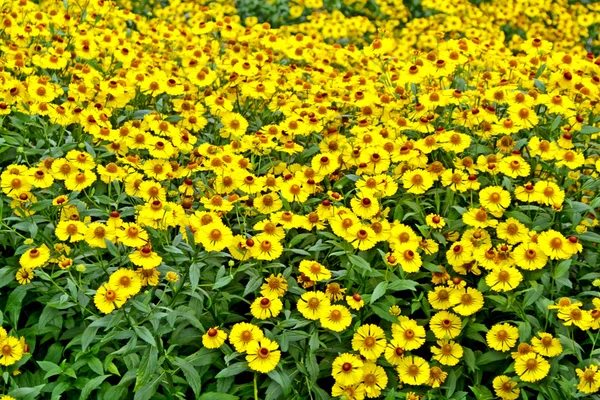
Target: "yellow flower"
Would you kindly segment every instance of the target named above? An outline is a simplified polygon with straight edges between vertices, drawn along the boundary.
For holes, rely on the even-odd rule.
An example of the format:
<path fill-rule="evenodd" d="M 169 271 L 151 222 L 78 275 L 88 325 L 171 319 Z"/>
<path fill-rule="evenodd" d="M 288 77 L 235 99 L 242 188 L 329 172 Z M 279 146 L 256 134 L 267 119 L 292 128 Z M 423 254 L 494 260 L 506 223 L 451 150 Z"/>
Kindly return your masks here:
<path fill-rule="evenodd" d="M 79 221 L 66 220 L 59 222 L 55 229 L 55 233 L 58 239 L 64 241 L 70 240 L 71 242 L 75 242 L 79 241 L 84 240 L 87 231 L 87 227 L 83 222 Z"/>
<path fill-rule="evenodd" d="M 281 311 L 283 307 L 283 304 L 279 298 L 275 297 L 271 298 L 267 297 L 258 297 L 251 305 L 251 312 L 254 317 L 260 319 L 266 319 L 272 317 L 276 317 Z"/>
<path fill-rule="evenodd" d="M 302 273 L 314 281 L 322 281 L 326 280 L 331 279 L 331 272 L 326 267 L 319 263 L 315 261 L 306 260 L 302 260 L 299 265 L 299 272 Z"/>
<path fill-rule="evenodd" d="M 531 352 L 529 355 L 518 358 L 515 362 L 515 371 L 523 382 L 535 382 L 546 377 L 550 369 L 550 363 L 541 356 Z"/>
<path fill-rule="evenodd" d="M 463 290 L 454 290 L 451 295 L 450 302 L 457 304 L 453 309 L 457 313 L 464 316 L 468 316 L 473 314 L 478 311 L 483 307 L 484 303 L 484 299 L 482 293 L 477 290 L 473 288 L 467 288 Z"/>
<path fill-rule="evenodd" d="M 234 325 L 231 330 L 229 336 L 229 341 L 234 347 L 237 352 L 245 352 L 248 346 L 251 342 L 261 340 L 264 336 L 263 331 L 258 327 L 249 323 L 243 322 Z"/>
<path fill-rule="evenodd" d="M 431 386 L 432 388 L 436 388 L 441 386 L 444 382 L 448 374 L 441 369 L 440 367 L 434 366 L 430 368 L 428 382 L 427 380 L 427 385 Z"/>
<path fill-rule="evenodd" d="M 432 187 L 434 182 L 433 176 L 425 170 L 419 169 L 409 171 L 405 172 L 402 178 L 404 188 L 406 189 L 408 193 L 421 194 L 425 193 L 428 189 Z"/>
<path fill-rule="evenodd" d="M 336 332 L 340 332 L 347 328 L 351 324 L 352 318 L 349 310 L 345 307 L 341 305 L 332 305 L 321 315 L 320 320 L 321 324 L 324 328 L 329 329 Z"/>
<path fill-rule="evenodd" d="M 579 391 L 583 392 L 588 394 L 595 393 L 600 389 L 600 373 L 598 373 L 598 366 L 593 364 L 587 367 L 583 370 L 579 369 L 580 368 L 576 369 L 576 373 L 580 380 L 580 381 L 577 387 Z"/>
<path fill-rule="evenodd" d="M 200 230 L 200 241 L 207 251 L 221 251 L 230 245 L 233 241 L 233 235 L 231 229 L 219 221 L 203 226 Z"/>
<path fill-rule="evenodd" d="M 499 376 L 495 377 L 492 383 L 495 390 L 497 396 L 504 400 L 515 400 L 519 397 L 520 389 L 516 387 L 518 382 L 512 381 L 509 376 L 503 375 Z"/>
<path fill-rule="evenodd" d="M 366 393 L 367 397 L 371 398 L 375 398 L 380 396 L 382 390 L 386 388 L 388 382 L 388 378 L 384 368 L 373 363 L 369 362 L 364 365 L 363 370 L 363 378 L 362 378 Z"/>
<path fill-rule="evenodd" d="M 492 290 L 499 291 L 509 291 L 513 290 L 520 284 L 523 279 L 522 275 L 516 268 L 506 267 L 498 267 L 493 270 L 489 272 L 485 279 L 486 283 Z"/>
<path fill-rule="evenodd" d="M 109 279 L 109 283 L 110 287 L 114 289 L 121 296 L 128 298 L 133 296 L 138 293 L 141 289 L 142 283 L 135 271 L 124 268 L 120 268 L 111 275 Z"/>
<path fill-rule="evenodd" d="M 134 265 L 142 267 L 144 269 L 152 269 L 157 267 L 162 263 L 162 258 L 148 246 L 145 246 L 140 248 L 128 256 L 130 260 Z"/>
<path fill-rule="evenodd" d="M 168 271 L 165 277 L 169 282 L 175 283 L 179 281 L 179 276 L 176 272 L 172 271 Z"/>
<path fill-rule="evenodd" d="M 406 317 L 401 316 L 399 319 L 399 323 L 392 324 L 392 336 L 404 350 L 415 350 L 421 347 L 425 341 L 425 331 L 424 327 L 418 325 L 417 322 Z"/>
<path fill-rule="evenodd" d="M 105 283 L 97 290 L 94 298 L 94 302 L 96 306 L 102 313 L 107 314 L 120 307 L 124 304 L 127 298 L 126 296 L 119 292 L 117 288 L 112 287 L 109 283 Z"/>
<path fill-rule="evenodd" d="M 510 204 L 511 200 L 509 192 L 497 186 L 489 186 L 479 192 L 479 198 L 480 202 L 485 209 L 493 213 L 499 212 L 502 213 Z"/>
<path fill-rule="evenodd" d="M 281 274 L 276 275 L 272 274 L 267 278 L 265 279 L 266 283 L 261 286 L 261 294 L 266 297 L 271 297 L 273 296 L 278 297 L 282 297 L 286 292 L 288 288 L 288 284 L 286 278 Z"/>
<path fill-rule="evenodd" d="M 6 366 L 13 365 L 22 358 L 23 354 L 23 348 L 20 342 L 16 337 L 9 336 L 0 341 L 0 364 Z"/>
<path fill-rule="evenodd" d="M 430 373 L 430 366 L 423 358 L 415 356 L 405 356 L 397 367 L 400 381 L 409 385 L 423 385 L 428 381 Z"/>
<path fill-rule="evenodd" d="M 550 333 L 540 332 L 538 334 L 539 338 L 533 337 L 531 341 L 533 348 L 537 353 L 546 357 L 553 357 L 557 356 L 561 354 L 563 350 L 562 344 L 560 343 L 559 339 L 553 337 Z"/>
<path fill-rule="evenodd" d="M 35 268 L 43 265 L 49 260 L 50 256 L 50 251 L 44 243 L 42 246 L 28 250 L 20 256 L 19 263 L 22 268 L 26 268 L 31 270 Z"/>
<path fill-rule="evenodd" d="M 441 311 L 436 314 L 430 319 L 430 328 L 434 335 L 438 339 L 442 339 L 447 338 L 452 339 L 459 335 L 462 329 L 462 320 L 456 315 L 446 311 Z"/>
<path fill-rule="evenodd" d="M 504 323 L 495 325 L 486 333 L 486 340 L 489 347 L 495 350 L 505 352 L 510 350 L 515 345 L 519 335 L 518 329 L 510 324 Z"/>
<path fill-rule="evenodd" d="M 329 308 L 330 304 L 330 300 L 326 297 L 325 293 L 318 291 L 312 292 L 307 292 L 303 294 L 297 304 L 298 309 L 304 318 L 311 320 L 317 320 L 321 318 L 326 313 Z"/>
<path fill-rule="evenodd" d="M 343 386 L 347 386 L 357 384 L 362 380 L 363 376 L 362 370 L 364 365 L 363 361 L 358 356 L 347 353 L 343 353 L 334 360 L 332 364 L 332 375 L 336 382 L 337 383 Z"/>
<path fill-rule="evenodd" d="M 445 219 L 436 214 L 428 214 L 426 217 L 426 224 L 432 228 L 438 229 L 442 229 L 446 224 Z"/>
<path fill-rule="evenodd" d="M 160 272 L 154 268 L 148 269 L 138 268 L 135 272 L 141 282 L 141 286 L 156 286 L 159 282 Z"/>
<path fill-rule="evenodd" d="M 442 339 L 437 341 L 438 347 L 432 346 L 431 351 L 433 355 L 433 359 L 438 360 L 441 364 L 449 366 L 454 366 L 459 362 L 463 355 L 463 349 L 461 345 L 451 340 Z"/>
<path fill-rule="evenodd" d="M 354 334 L 352 340 L 352 349 L 360 352 L 360 354 L 368 360 L 374 361 L 384 352 L 386 344 L 385 333 L 381 328 L 373 324 L 369 324 L 359 327 Z"/>
<path fill-rule="evenodd" d="M 218 348 L 223 345 L 223 344 L 227 338 L 227 333 L 222 330 L 218 329 L 218 327 L 213 327 L 208 329 L 206 333 L 202 336 L 202 342 L 203 346 L 210 349 L 214 349 Z"/>
<path fill-rule="evenodd" d="M 23 285 L 31 282 L 34 276 L 34 272 L 33 269 L 25 267 L 21 267 L 17 272 L 15 277 L 18 283 Z"/>
<path fill-rule="evenodd" d="M 248 362 L 248 366 L 253 370 L 263 373 L 267 373 L 275 369 L 281 357 L 281 353 L 278 349 L 279 347 L 277 343 L 267 338 L 261 338 L 261 339 L 253 341 L 249 343 L 246 350 L 247 352 L 246 361 Z"/>
<path fill-rule="evenodd" d="M 348 303 L 349 307 L 355 310 L 359 310 L 365 305 L 364 301 L 360 295 L 361 294 L 355 293 L 354 295 L 350 296 L 346 296 L 346 302 Z"/>

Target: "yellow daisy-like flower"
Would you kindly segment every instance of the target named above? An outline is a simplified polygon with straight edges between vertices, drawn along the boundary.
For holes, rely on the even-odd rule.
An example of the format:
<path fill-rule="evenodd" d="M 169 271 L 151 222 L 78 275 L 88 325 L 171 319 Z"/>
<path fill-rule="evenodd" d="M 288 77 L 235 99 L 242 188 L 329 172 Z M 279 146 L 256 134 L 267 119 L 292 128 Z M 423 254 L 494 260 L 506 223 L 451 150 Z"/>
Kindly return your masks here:
<path fill-rule="evenodd" d="M 384 352 L 386 345 L 385 333 L 381 328 L 376 325 L 370 324 L 360 326 L 354 334 L 352 340 L 352 349 L 360 352 L 360 354 L 368 360 L 374 361 Z"/>
<path fill-rule="evenodd" d="M 103 313 L 108 314 L 117 308 L 120 308 L 125 302 L 127 298 L 124 294 L 120 293 L 118 289 L 113 287 L 109 283 L 105 283 L 99 288 L 96 293 L 94 298 L 94 302 L 97 308 Z"/>
<path fill-rule="evenodd" d="M 583 369 L 576 369 L 576 373 L 580 380 L 580 381 L 577 387 L 579 391 L 583 392 L 588 394 L 595 393 L 600 389 L 600 373 L 598 373 L 598 366 L 593 364 Z"/>
<path fill-rule="evenodd" d="M 22 254 L 19 260 L 19 264 L 24 268 L 33 269 L 41 266 L 45 264 L 49 260 L 50 256 L 50 250 L 44 243 L 42 246 L 28 250 Z"/>
<path fill-rule="evenodd" d="M 23 354 L 23 348 L 20 341 L 16 337 L 9 336 L 0 341 L 0 364 L 6 366 L 13 365 L 22 358 Z"/>
<path fill-rule="evenodd" d="M 515 362 L 515 371 L 523 382 L 535 382 L 546 377 L 550 369 L 550 363 L 541 356 L 531 352 L 529 355 L 518 358 Z"/>
<path fill-rule="evenodd" d="M 206 333 L 202 336 L 202 342 L 203 346 L 210 349 L 214 349 L 218 348 L 223 345 L 223 344 L 227 338 L 227 333 L 222 330 L 218 329 L 218 327 L 213 327 L 208 329 Z"/>
<path fill-rule="evenodd" d="M 405 356 L 397 367 L 400 381 L 409 385 L 423 385 L 428 381 L 430 372 L 430 367 L 426 360 L 417 356 Z"/>
<path fill-rule="evenodd" d="M 271 297 L 273 296 L 278 297 L 282 297 L 286 292 L 288 288 L 288 284 L 286 278 L 281 274 L 276 275 L 272 274 L 267 278 L 265 279 L 266 283 L 261 286 L 261 294 L 266 297 Z"/>
<path fill-rule="evenodd" d="M 329 329 L 336 332 L 340 332 L 347 328 L 351 324 L 352 318 L 349 310 L 345 307 L 341 305 L 333 305 L 321 315 L 320 320 L 321 324 L 324 328 Z"/>
<path fill-rule="evenodd" d="M 281 357 L 281 353 L 278 349 L 279 347 L 277 343 L 267 338 L 263 338 L 250 342 L 247 347 L 246 352 L 247 352 L 246 359 L 250 368 L 255 371 L 263 373 L 267 373 L 275 369 Z"/>
<path fill-rule="evenodd" d="M 145 246 L 140 248 L 128 256 L 131 262 L 135 265 L 143 268 L 144 269 L 152 269 L 157 267 L 162 263 L 162 258 L 148 246 Z"/>
<path fill-rule="evenodd" d="M 492 383 L 497 396 L 504 400 L 516 400 L 519 396 L 521 390 L 515 386 L 517 386 L 517 382 L 511 380 L 511 378 L 505 375 L 502 375 L 495 377 Z"/>
<path fill-rule="evenodd" d="M 473 288 L 467 288 L 463 290 L 453 290 L 451 296 L 450 301 L 457 304 L 453 309 L 457 313 L 464 316 L 468 316 L 473 314 L 478 311 L 483 307 L 484 303 L 484 298 L 481 292 Z"/>
<path fill-rule="evenodd" d="M 437 341 L 438 347 L 432 346 L 431 351 L 433 355 L 433 359 L 438 360 L 441 364 L 449 366 L 454 366 L 459 362 L 463 355 L 463 349 L 461 345 L 451 340 L 442 339 Z"/>
<path fill-rule="evenodd" d="M 330 271 L 326 267 L 319 263 L 315 261 L 306 260 L 302 260 L 299 265 L 299 272 L 302 273 L 314 281 L 322 281 L 330 279 L 332 275 Z"/>
<path fill-rule="evenodd" d="M 405 317 L 399 317 L 400 321 L 396 324 L 392 324 L 392 336 L 404 350 L 415 350 L 421 347 L 425 341 L 425 335 L 426 333 L 424 327 L 418 325 L 416 321 Z"/>
<path fill-rule="evenodd" d="M 487 332 L 486 339 L 488 346 L 495 350 L 504 352 L 508 351 L 513 347 L 514 347 L 519 336 L 518 328 L 506 323 L 501 324 L 496 324 Z"/>
<path fill-rule="evenodd" d="M 539 354 L 546 357 L 553 357 L 557 356 L 561 354 L 563 350 L 562 344 L 560 343 L 559 339 L 553 337 L 550 333 L 540 332 L 538 334 L 539 338 L 535 337 L 531 339 L 531 342 L 534 350 Z"/>
<path fill-rule="evenodd" d="M 303 294 L 297 304 L 298 309 L 304 318 L 311 320 L 317 320 L 324 316 L 329 309 L 330 305 L 330 301 L 328 297 L 323 292 L 319 291 L 315 291 L 313 292 L 307 292 Z"/>
<path fill-rule="evenodd" d="M 234 325 L 231 330 L 229 336 L 229 341 L 234 347 L 237 352 L 241 353 L 247 350 L 248 346 L 251 342 L 260 340 L 264 337 L 264 333 L 260 328 L 252 324 L 244 322 L 242 322 Z"/>
<path fill-rule="evenodd" d="M 117 291 L 119 292 L 119 294 L 127 298 L 131 297 L 138 293 L 141 289 L 142 283 L 135 271 L 124 268 L 122 268 L 112 273 L 109 279 L 109 285 Z"/>
<path fill-rule="evenodd" d="M 272 317 L 276 317 L 281 311 L 283 307 L 283 304 L 279 298 L 275 297 L 271 298 L 267 297 L 258 297 L 251 305 L 251 312 L 254 317 L 260 319 L 266 319 Z"/>
<path fill-rule="evenodd" d="M 343 386 L 353 385 L 358 383 L 363 379 L 362 369 L 364 365 L 363 361 L 358 356 L 347 353 L 343 353 L 334 360 L 332 364 L 332 375 L 336 382 L 337 383 Z"/>
<path fill-rule="evenodd" d="M 383 367 L 379 366 L 374 363 L 369 362 L 364 365 L 363 370 L 363 376 L 362 380 L 364 385 L 367 397 L 371 398 L 375 398 L 380 396 L 382 390 L 386 388 L 388 382 L 388 378 L 386 373 Z"/>

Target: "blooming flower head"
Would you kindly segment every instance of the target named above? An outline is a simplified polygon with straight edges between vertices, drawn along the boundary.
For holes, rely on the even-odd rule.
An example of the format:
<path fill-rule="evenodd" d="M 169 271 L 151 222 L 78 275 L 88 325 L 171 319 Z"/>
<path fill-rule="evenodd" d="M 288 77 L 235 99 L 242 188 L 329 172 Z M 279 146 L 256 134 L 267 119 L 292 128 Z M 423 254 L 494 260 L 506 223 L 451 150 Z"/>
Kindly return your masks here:
<path fill-rule="evenodd" d="M 278 350 L 280 346 L 275 342 L 263 337 L 261 339 L 250 342 L 247 347 L 246 352 L 247 352 L 246 359 L 250 368 L 255 371 L 263 373 L 267 373 L 273 370 L 279 362 L 282 353 Z"/>
<path fill-rule="evenodd" d="M 218 348 L 223 345 L 223 344 L 227 338 L 227 333 L 217 327 L 213 327 L 208 329 L 206 333 L 202 337 L 202 343 L 204 347 L 212 349 Z"/>
<path fill-rule="evenodd" d="M 354 351 L 359 351 L 362 356 L 369 360 L 374 361 L 385 351 L 386 341 L 384 331 L 378 326 L 371 324 L 367 324 L 358 328 L 352 339 L 352 347 Z"/>

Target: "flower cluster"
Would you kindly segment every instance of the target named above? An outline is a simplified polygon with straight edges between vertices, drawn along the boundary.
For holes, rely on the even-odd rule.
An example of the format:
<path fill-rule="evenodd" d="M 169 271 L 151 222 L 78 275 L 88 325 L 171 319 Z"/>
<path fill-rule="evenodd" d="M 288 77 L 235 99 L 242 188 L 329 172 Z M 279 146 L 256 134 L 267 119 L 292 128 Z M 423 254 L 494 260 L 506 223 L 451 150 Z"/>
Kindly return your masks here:
<path fill-rule="evenodd" d="M 424 1 L 416 9 L 391 0 L 345 0 L 340 10 L 328 9 L 328 1 L 302 0 L 288 6 L 291 24 L 276 28 L 256 16 L 241 17 L 232 1 L 171 2 L 145 9 L 135 2 L 120 4 L 102 1 L 0 1 L 0 154 L 8 155 L 2 165 L 1 243 L 15 255 L 0 271 L 0 287 L 12 285 L 6 308 L 16 337 L 0 332 L 0 365 L 15 365 L 35 342 L 33 357 L 49 376 L 61 375 L 44 392 L 89 386 L 68 369 L 89 364 L 103 390 L 126 397 L 128 388 L 149 397 L 158 391 L 172 397 L 209 389 L 248 397 L 243 381 L 253 374 L 254 399 L 264 390 L 266 398 L 344 396 L 348 399 L 436 396 L 450 399 L 457 389 L 508 400 L 537 391 L 550 397 L 554 378 L 568 397 L 600 391 L 596 345 L 600 328 L 600 294 L 597 290 L 600 194 L 600 56 L 589 50 L 597 44 L 598 5 L 570 4 L 565 1 L 456 2 Z M 13 389 L 42 379 L 10 377 Z"/>

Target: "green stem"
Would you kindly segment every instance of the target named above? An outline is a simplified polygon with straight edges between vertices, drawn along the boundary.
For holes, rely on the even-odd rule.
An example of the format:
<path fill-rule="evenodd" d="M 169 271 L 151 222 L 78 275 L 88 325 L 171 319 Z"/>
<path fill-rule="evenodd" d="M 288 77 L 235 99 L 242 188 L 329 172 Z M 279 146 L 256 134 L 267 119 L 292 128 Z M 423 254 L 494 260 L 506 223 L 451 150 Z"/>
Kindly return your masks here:
<path fill-rule="evenodd" d="M 257 379 L 258 373 L 255 372 L 254 377 L 254 398 L 255 400 L 259 400 L 258 394 L 258 390 Z"/>

